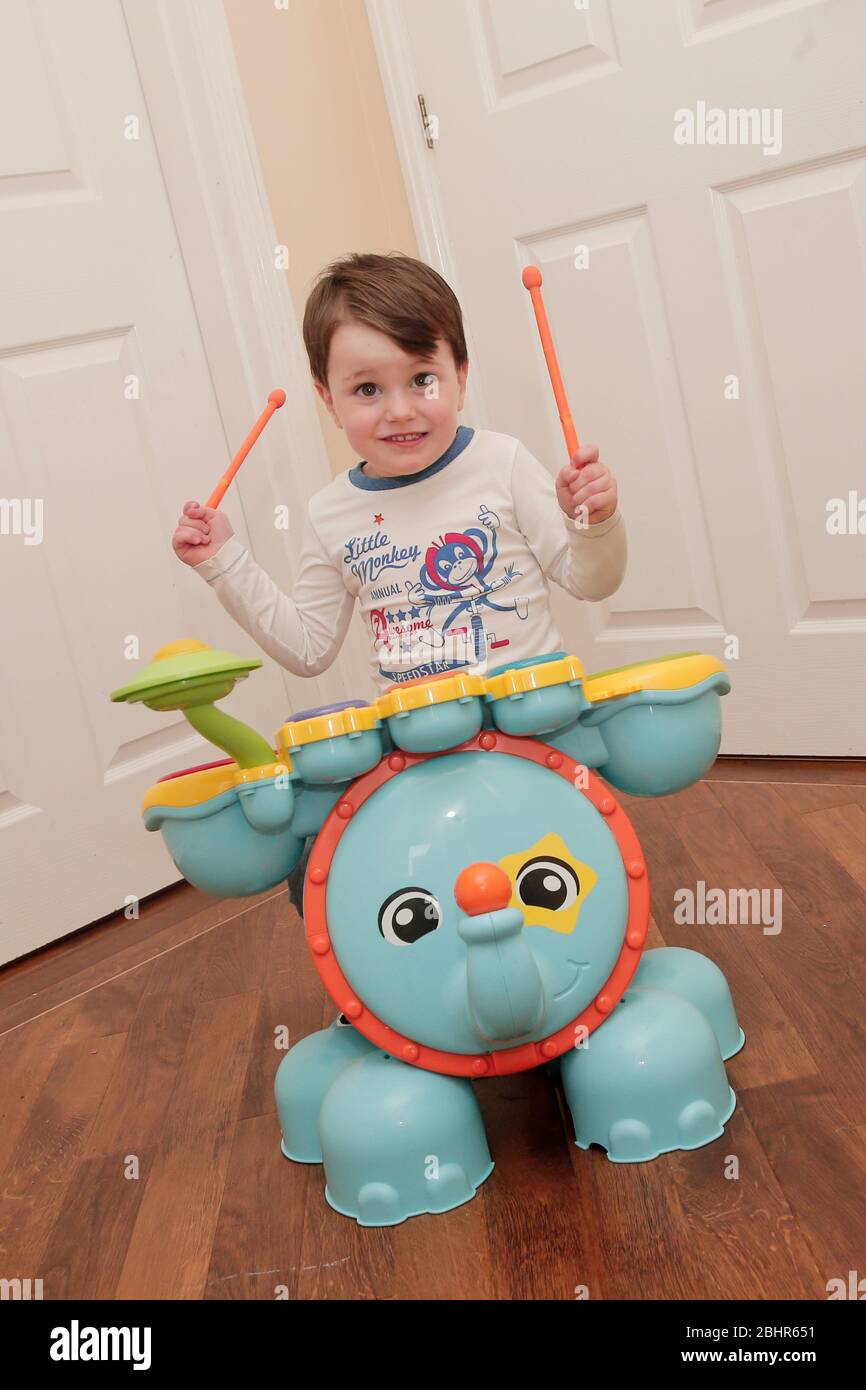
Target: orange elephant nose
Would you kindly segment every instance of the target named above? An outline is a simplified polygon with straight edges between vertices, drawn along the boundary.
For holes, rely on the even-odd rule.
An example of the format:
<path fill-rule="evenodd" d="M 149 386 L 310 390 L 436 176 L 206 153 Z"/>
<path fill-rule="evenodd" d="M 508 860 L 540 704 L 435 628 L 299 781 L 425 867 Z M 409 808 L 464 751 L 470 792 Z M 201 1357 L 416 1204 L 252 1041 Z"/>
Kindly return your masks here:
<path fill-rule="evenodd" d="M 466 867 L 459 875 L 455 883 L 454 894 L 459 906 L 467 916 L 475 916 L 505 908 L 512 897 L 511 881 L 506 873 L 495 863 L 479 862 Z"/>

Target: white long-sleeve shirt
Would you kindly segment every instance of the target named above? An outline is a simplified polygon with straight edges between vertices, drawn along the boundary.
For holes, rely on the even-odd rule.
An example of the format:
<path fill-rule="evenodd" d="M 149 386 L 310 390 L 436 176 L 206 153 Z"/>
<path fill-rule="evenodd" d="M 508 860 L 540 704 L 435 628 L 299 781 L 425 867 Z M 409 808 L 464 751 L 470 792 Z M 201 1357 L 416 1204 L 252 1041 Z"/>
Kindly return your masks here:
<path fill-rule="evenodd" d="M 192 567 L 211 586 L 225 609 L 272 659 L 297 675 L 314 676 L 331 666 L 341 646 L 356 602 L 369 640 L 371 671 L 377 695 L 400 682 L 452 670 L 484 673 L 504 664 L 564 649 L 550 612 L 548 577 L 578 599 L 600 600 L 616 592 L 624 576 L 627 554 L 625 527 L 620 511 L 601 524 L 580 527 L 563 513 L 557 501 L 553 476 L 515 437 L 461 425 L 449 450 L 420 473 L 396 478 L 372 478 L 361 463 L 343 472 L 312 497 L 305 521 L 293 593 L 284 594 L 236 536 L 229 539 L 214 556 Z"/>

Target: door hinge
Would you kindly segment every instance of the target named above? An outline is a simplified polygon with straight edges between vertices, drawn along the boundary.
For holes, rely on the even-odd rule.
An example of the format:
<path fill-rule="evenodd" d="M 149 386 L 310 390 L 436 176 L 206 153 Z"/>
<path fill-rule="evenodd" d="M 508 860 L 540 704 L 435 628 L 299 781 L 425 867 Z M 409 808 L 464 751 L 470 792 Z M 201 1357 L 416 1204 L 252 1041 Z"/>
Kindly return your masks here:
<path fill-rule="evenodd" d="M 429 116 L 427 110 L 424 95 L 419 93 L 417 98 L 422 120 L 426 143 L 428 149 L 434 149 L 435 145 L 435 141 L 438 136 L 438 118 Z"/>

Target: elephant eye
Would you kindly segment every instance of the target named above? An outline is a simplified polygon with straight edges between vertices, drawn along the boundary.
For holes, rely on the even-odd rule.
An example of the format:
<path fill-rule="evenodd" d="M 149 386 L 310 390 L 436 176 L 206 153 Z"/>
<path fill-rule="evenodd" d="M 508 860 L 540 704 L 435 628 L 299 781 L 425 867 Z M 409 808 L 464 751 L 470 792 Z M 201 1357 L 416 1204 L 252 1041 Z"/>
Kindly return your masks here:
<path fill-rule="evenodd" d="M 580 894 L 580 882 L 574 870 L 567 862 L 552 856 L 538 856 L 528 861 L 521 869 L 516 880 L 516 893 L 519 901 L 526 905 L 556 911 L 572 906 Z"/>
<path fill-rule="evenodd" d="M 398 946 L 410 945 L 439 927 L 441 919 L 441 910 L 438 900 L 428 891 L 419 887 L 404 887 L 389 896 L 381 906 L 378 916 L 379 930 L 385 939 Z"/>

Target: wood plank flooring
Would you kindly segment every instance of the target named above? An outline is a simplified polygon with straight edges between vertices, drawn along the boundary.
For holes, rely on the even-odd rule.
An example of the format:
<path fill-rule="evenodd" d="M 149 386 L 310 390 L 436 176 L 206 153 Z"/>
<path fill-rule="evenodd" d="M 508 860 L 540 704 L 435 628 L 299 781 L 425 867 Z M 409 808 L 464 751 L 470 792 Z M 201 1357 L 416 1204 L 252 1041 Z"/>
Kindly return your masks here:
<path fill-rule="evenodd" d="M 542 1070 L 477 1085 L 496 1169 L 472 1202 L 445 1216 L 415 1218 L 394 1229 L 364 1230 L 326 1206 L 321 1167 L 294 1165 L 281 1156 L 271 1083 L 279 1060 L 274 1031 L 285 1025 L 294 1042 L 334 1016 L 308 956 L 298 918 L 283 890 L 246 900 L 214 900 L 182 883 L 143 904 L 140 920 L 111 919 L 0 971 L 0 1277 L 43 1278 L 45 1298 L 272 1299 L 284 1287 L 291 1299 L 573 1299 L 583 1285 L 592 1299 L 825 1298 L 827 1281 L 866 1265 L 866 763 L 725 759 L 695 789 L 657 802 L 621 797 L 641 839 L 650 869 L 654 917 L 650 944 L 691 946 L 715 959 L 728 978 L 748 1043 L 727 1069 L 739 1102 L 722 1138 L 707 1147 L 638 1165 L 612 1165 L 601 1151 L 576 1149 L 562 1095 Z M 783 930 L 769 935 L 759 925 L 675 925 L 674 893 L 701 880 L 709 887 L 782 890 Z M 725 1177 L 735 1158 L 739 1177 Z"/>

